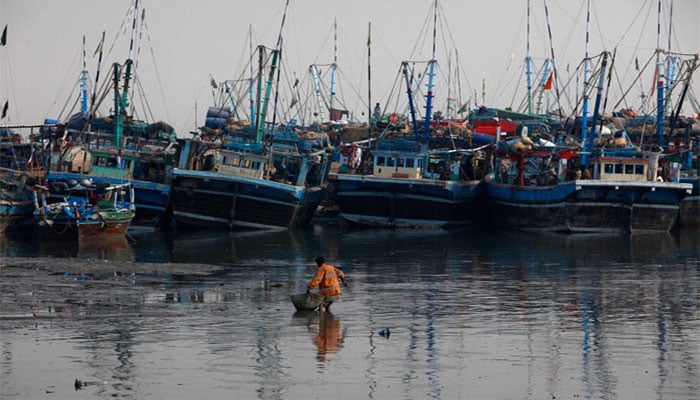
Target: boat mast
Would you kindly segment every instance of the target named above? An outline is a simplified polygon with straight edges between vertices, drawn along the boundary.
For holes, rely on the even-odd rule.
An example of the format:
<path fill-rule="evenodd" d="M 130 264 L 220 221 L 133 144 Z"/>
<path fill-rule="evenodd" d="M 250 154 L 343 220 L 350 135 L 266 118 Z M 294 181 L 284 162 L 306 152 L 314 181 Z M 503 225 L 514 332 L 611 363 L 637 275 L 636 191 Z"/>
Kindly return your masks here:
<path fill-rule="evenodd" d="M 121 72 L 121 67 L 119 63 L 113 63 L 113 68 L 114 101 L 114 138 L 115 142 L 114 145 L 117 146 L 119 153 L 121 152 L 121 140 L 125 116 L 123 100 L 119 91 L 119 84 Z"/>
<path fill-rule="evenodd" d="M 325 117 L 323 103 L 321 96 L 320 81 L 318 70 L 315 64 L 310 65 L 310 71 L 312 75 L 314 87 L 314 90 L 317 102 L 318 116 L 320 122 L 324 122 L 326 120 Z"/>
<path fill-rule="evenodd" d="M 255 97 L 254 84 L 255 80 L 254 77 L 253 60 L 254 56 L 252 34 L 252 23 L 249 26 L 249 48 L 250 60 L 249 67 L 250 71 L 249 86 L 249 99 L 250 111 L 251 125 L 256 127 L 255 104 Z"/>
<path fill-rule="evenodd" d="M 115 115 L 119 114 L 117 119 L 121 119 L 122 123 L 124 122 L 126 111 L 129 106 L 129 94 L 128 94 L 131 76 L 131 70 L 133 62 L 133 51 L 137 21 L 138 19 L 138 0 L 135 0 L 133 15 L 131 37 L 129 52 L 125 65 L 124 84 L 121 95 L 121 103 L 118 108 L 115 106 Z M 121 129 L 117 130 L 115 125 L 115 137 L 114 135 L 115 145 L 121 149 L 122 143 L 122 133 Z M 115 89 L 118 90 L 118 82 L 115 82 Z"/>
<path fill-rule="evenodd" d="M 413 128 L 414 133 L 416 140 L 420 140 L 420 134 L 416 117 L 415 105 L 414 105 L 412 89 L 411 88 L 411 80 L 408 74 L 408 62 L 404 61 L 402 64 L 402 70 L 406 84 L 407 89 L 407 93 L 409 106 Z"/>
<path fill-rule="evenodd" d="M 591 125 L 591 133 L 588 138 L 588 142 L 587 147 L 589 150 L 593 149 L 593 141 L 595 134 L 595 129 L 597 124 L 603 89 L 607 64 L 608 53 L 606 50 L 603 54 L 599 76 L 596 96 L 593 115 Z"/>
<path fill-rule="evenodd" d="M 371 83 L 371 65 L 370 61 L 371 57 L 371 22 L 369 22 L 368 25 L 367 48 L 368 64 L 367 62 L 368 74 L 368 122 L 371 127 L 371 121 L 373 116 L 372 109 Z"/>
<path fill-rule="evenodd" d="M 334 56 L 333 63 L 331 67 L 331 75 L 330 98 L 330 107 L 331 113 L 334 108 L 335 104 L 336 91 L 337 69 L 337 19 L 334 19 L 334 46 L 333 50 L 334 52 Z"/>
<path fill-rule="evenodd" d="M 583 151 L 582 158 L 582 163 L 584 167 L 588 167 L 589 165 L 590 148 L 588 148 L 588 131 L 587 133 L 588 125 L 587 119 L 589 96 L 588 91 L 590 82 L 589 82 L 591 70 L 591 61 L 589 57 L 589 41 L 590 19 L 590 0 L 587 1 L 588 6 L 587 11 L 586 34 L 585 47 L 584 70 L 583 95 L 582 122 L 581 143 Z"/>
<path fill-rule="evenodd" d="M 532 73 L 531 69 L 532 61 L 530 51 L 530 11 L 531 9 L 530 4 L 530 0 L 527 0 L 527 33 L 526 56 L 525 60 L 526 64 L 526 70 L 527 92 L 527 113 L 532 115 Z"/>
<path fill-rule="evenodd" d="M 424 129 L 424 137 L 427 139 L 429 135 L 432 109 L 433 94 L 435 70 L 436 58 L 435 60 L 436 46 L 436 34 L 437 16 L 438 0 L 435 0 L 434 5 L 434 17 L 433 36 L 431 60 L 429 61 L 428 76 L 428 88 L 426 97 Z"/>
<path fill-rule="evenodd" d="M 276 69 L 279 55 L 282 45 L 282 34 L 288 8 L 289 0 L 286 0 L 281 24 L 276 48 L 272 52 L 270 69 L 266 86 L 262 109 L 257 126 L 257 142 L 261 142 L 264 125 L 264 121 L 266 117 L 267 109 L 269 102 Z"/>
<path fill-rule="evenodd" d="M 88 103 L 88 87 L 87 85 L 88 81 L 88 77 L 86 55 L 86 42 L 85 35 L 83 35 L 82 48 L 82 54 L 83 58 L 82 60 L 83 64 L 83 68 L 81 74 L 80 87 L 81 85 L 81 113 L 87 113 L 89 108 Z"/>
<path fill-rule="evenodd" d="M 106 33 L 107 32 L 103 31 L 101 40 L 95 53 L 99 52 L 98 62 L 97 67 L 96 76 L 90 103 L 90 109 L 89 118 L 92 118 L 94 113 L 94 109 L 96 98 L 96 94 L 100 76 L 101 69 L 101 65 L 103 53 L 103 47 Z"/>
<path fill-rule="evenodd" d="M 558 81 L 558 75 L 555 61 L 555 57 L 551 27 L 549 15 L 548 8 L 547 0 L 544 0 L 545 13 L 548 32 L 548 36 L 549 40 L 552 67 L 553 79 L 553 84 L 555 88 L 555 92 L 558 110 L 560 113 L 561 109 L 560 95 Z"/>
<path fill-rule="evenodd" d="M 658 145 L 663 147 L 664 143 L 664 83 L 665 79 L 664 74 L 664 68 L 662 56 L 662 51 L 660 47 L 661 25 L 661 0 L 658 1 L 657 24 L 657 49 L 656 51 L 657 65 L 657 125 Z"/>
<path fill-rule="evenodd" d="M 664 116 L 669 116 L 669 109 L 671 101 L 671 87 L 673 86 L 675 79 L 675 61 L 676 57 L 672 56 L 671 50 L 672 34 L 673 0 L 670 1 L 669 15 L 668 38 L 668 42 L 666 60 L 666 72 L 667 78 L 665 83 L 666 91 L 664 106 Z"/>

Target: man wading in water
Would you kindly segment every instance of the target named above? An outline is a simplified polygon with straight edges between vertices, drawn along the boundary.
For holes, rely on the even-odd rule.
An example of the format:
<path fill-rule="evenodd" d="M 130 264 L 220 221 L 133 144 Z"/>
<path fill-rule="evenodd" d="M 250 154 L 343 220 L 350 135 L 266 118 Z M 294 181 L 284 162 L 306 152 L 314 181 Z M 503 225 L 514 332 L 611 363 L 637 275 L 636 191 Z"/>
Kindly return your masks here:
<path fill-rule="evenodd" d="M 308 284 L 307 295 L 313 287 L 319 286 L 320 295 L 323 297 L 323 301 L 319 307 L 321 311 L 325 308 L 328 312 L 332 303 L 340 298 L 341 291 L 338 279 L 339 277 L 342 282 L 343 286 L 347 286 L 345 279 L 344 273 L 340 270 L 332 265 L 326 263 L 324 258 L 320 256 L 315 259 L 318 267 L 314 276 L 310 283 Z"/>

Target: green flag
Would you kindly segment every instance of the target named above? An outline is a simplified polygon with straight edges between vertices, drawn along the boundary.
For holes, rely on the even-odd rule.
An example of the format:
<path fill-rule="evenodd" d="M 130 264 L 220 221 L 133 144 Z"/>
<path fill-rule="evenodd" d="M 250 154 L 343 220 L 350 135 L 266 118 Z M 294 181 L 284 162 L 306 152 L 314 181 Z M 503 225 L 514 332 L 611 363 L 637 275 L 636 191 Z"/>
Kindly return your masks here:
<path fill-rule="evenodd" d="M 640 68 L 639 66 L 639 62 L 637 57 L 635 57 L 635 68 L 638 72 Z"/>
<path fill-rule="evenodd" d="M 3 30 L 2 35 L 0 38 L 0 46 L 2 46 L 6 45 L 7 39 L 7 25 L 6 25 Z"/>
<path fill-rule="evenodd" d="M 216 82 L 212 76 L 210 84 L 213 89 L 218 89 L 218 86 Z"/>
<path fill-rule="evenodd" d="M 293 98 L 290 105 L 290 109 L 294 107 L 297 103 L 297 99 L 295 98 Z"/>
<path fill-rule="evenodd" d="M 9 102 L 7 101 L 6 101 L 3 107 L 1 116 L 0 117 L 0 118 L 4 118 L 6 117 L 9 106 Z"/>

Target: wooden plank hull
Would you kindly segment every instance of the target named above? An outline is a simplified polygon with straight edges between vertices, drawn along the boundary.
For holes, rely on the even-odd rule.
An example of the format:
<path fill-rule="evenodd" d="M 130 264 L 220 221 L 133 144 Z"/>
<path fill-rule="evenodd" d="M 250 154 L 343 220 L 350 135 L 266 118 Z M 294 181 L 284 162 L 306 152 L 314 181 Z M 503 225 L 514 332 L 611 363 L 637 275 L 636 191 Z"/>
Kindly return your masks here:
<path fill-rule="evenodd" d="M 569 232 L 573 233 L 644 232 L 666 232 L 672 230 L 678 223 L 681 202 L 689 190 L 689 185 L 671 182 L 624 182 L 589 180 L 580 180 L 564 182 L 551 186 L 522 186 L 503 184 L 489 180 L 486 184 L 495 216 L 502 226 L 519 229 Z"/>
<path fill-rule="evenodd" d="M 173 177 L 173 218 L 179 226 L 207 229 L 285 229 L 309 226 L 317 207 L 325 194 L 325 187 L 306 188 L 272 181 L 199 171 L 183 170 L 175 170 Z"/>
<path fill-rule="evenodd" d="M 443 181 L 419 179 L 400 179 L 382 178 L 364 175 L 338 174 L 329 177 L 334 187 L 333 195 L 341 217 L 350 224 L 368 227 L 395 228 L 447 228 L 476 224 L 484 214 L 481 201 L 482 189 L 478 181 Z"/>

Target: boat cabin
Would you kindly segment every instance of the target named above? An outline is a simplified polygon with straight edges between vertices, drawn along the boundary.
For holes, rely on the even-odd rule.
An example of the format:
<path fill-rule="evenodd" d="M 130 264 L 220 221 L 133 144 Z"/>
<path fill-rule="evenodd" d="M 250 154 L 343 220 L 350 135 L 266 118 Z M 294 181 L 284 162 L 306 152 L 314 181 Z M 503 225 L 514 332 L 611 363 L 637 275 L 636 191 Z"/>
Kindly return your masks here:
<path fill-rule="evenodd" d="M 266 173 L 267 161 L 266 157 L 258 154 L 221 150 L 210 150 L 204 154 L 201 170 L 207 171 L 211 171 L 223 174 L 241 176 L 256 179 L 263 179 Z"/>
<path fill-rule="evenodd" d="M 394 178 L 417 179 L 421 179 L 423 169 L 425 165 L 425 155 L 416 153 L 412 154 L 405 154 L 390 152 L 375 151 L 373 155 L 373 175 L 384 178 Z"/>
<path fill-rule="evenodd" d="M 596 179 L 612 181 L 647 181 L 647 173 L 648 167 L 647 160 L 640 158 L 604 157 L 606 158 L 599 158 L 594 167 L 594 176 Z"/>

